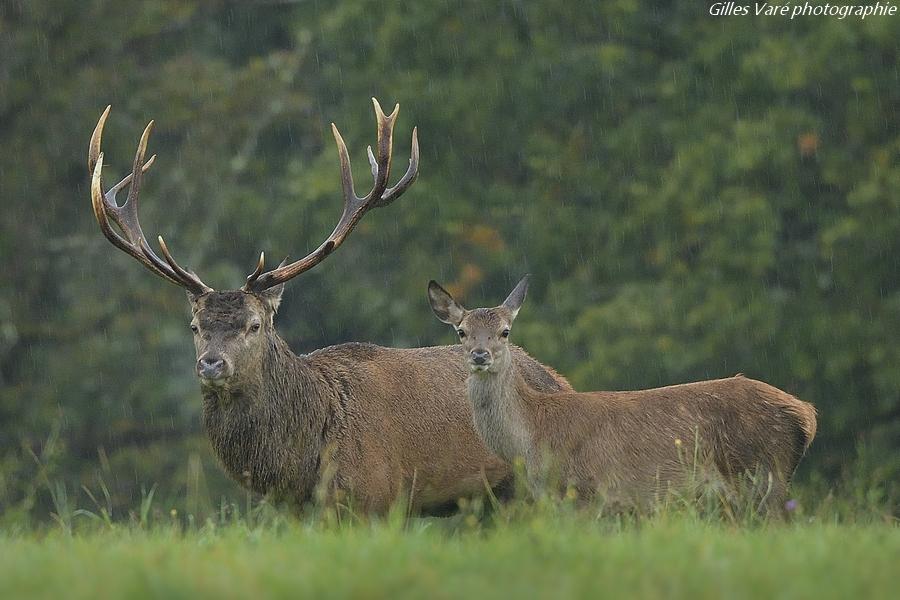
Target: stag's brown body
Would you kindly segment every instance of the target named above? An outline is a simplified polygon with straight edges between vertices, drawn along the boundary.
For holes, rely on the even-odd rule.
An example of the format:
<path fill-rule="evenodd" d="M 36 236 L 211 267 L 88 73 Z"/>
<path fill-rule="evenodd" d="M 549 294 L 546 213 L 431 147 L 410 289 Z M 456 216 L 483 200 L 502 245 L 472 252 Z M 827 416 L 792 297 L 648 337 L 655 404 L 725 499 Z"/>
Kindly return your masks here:
<path fill-rule="evenodd" d="M 743 482 L 752 483 L 767 508 L 782 506 L 791 477 L 816 432 L 816 412 L 813 406 L 768 384 L 741 376 L 638 391 L 604 392 L 545 391 L 537 389 L 524 378 L 510 350 L 509 331 L 526 294 L 528 278 L 524 278 L 500 307 L 466 310 L 434 281 L 429 286 L 429 294 L 436 316 L 456 329 L 465 351 L 463 361 L 470 367 L 467 388 L 477 433 L 490 449 L 508 462 L 523 458 L 530 482 L 537 487 L 547 482 L 547 476 L 557 478 L 559 484 L 572 485 L 585 497 L 600 491 L 608 500 L 620 505 L 648 505 L 674 488 L 685 491 L 685 486 L 707 482 L 724 485 L 727 496 L 736 499 Z"/>
<path fill-rule="evenodd" d="M 364 344 L 343 344 L 298 357 L 278 335 L 273 324 L 285 283 L 321 263 L 344 242 L 367 211 L 391 204 L 417 180 L 419 155 L 416 129 L 413 133 L 408 169 L 395 185 L 389 186 L 393 129 L 400 105 L 388 116 L 373 98 L 378 128 L 377 143 L 368 151 L 374 186 L 362 197 L 355 192 L 348 151 L 336 126 L 331 127 L 339 152 L 344 209 L 332 233 L 308 256 L 265 272 L 263 254 L 241 290 L 215 291 L 193 272 L 178 265 L 160 236 L 161 257 L 151 249 L 138 219 L 138 202 L 144 174 L 156 159 L 144 160 L 152 122 L 143 130 L 130 174 L 107 190 L 103 183 L 102 133 L 110 110 L 108 106 L 95 126 L 88 152 L 93 212 L 106 239 L 158 276 L 187 290 L 192 310 L 191 328 L 197 353 L 196 368 L 203 396 L 203 420 L 215 450 L 228 472 L 240 483 L 260 493 L 272 494 L 300 506 L 319 486 L 326 495 L 337 492 L 363 510 L 384 511 L 401 493 L 416 506 L 433 506 L 484 490 L 485 483 L 496 484 L 510 473 L 508 467 L 489 453 L 475 434 L 465 396 L 465 376 L 459 347 L 393 349 Z M 564 379 L 516 349 L 515 360 L 525 378 L 539 390 L 571 390 Z M 128 198 L 121 206 L 116 199 L 118 192 L 128 187 Z"/>
<path fill-rule="evenodd" d="M 337 492 L 362 510 L 382 512 L 400 497 L 411 499 L 414 507 L 431 507 L 484 491 L 486 483 L 495 486 L 510 475 L 509 467 L 486 449 L 474 431 L 465 389 L 465 374 L 460 346 L 400 349 L 358 343 L 344 344 L 321 349 L 306 355 L 295 355 L 273 329 L 259 367 L 232 378 L 226 386 L 203 386 L 203 421 L 215 451 L 225 468 L 235 479 L 256 492 L 272 494 L 296 505 L 308 500 L 318 485 L 329 495 Z M 529 384 L 543 390 L 570 390 L 569 383 L 516 348 L 515 361 Z M 205 312 L 224 299 L 220 295 L 200 300 Z"/>

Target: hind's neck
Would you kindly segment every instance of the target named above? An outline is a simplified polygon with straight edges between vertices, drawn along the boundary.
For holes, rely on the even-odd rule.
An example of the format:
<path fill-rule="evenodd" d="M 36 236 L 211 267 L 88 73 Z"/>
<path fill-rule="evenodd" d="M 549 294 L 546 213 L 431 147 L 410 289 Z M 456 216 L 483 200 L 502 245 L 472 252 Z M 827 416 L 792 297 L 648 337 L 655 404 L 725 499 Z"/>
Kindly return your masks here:
<path fill-rule="evenodd" d="M 511 462 L 518 458 L 528 458 L 533 436 L 530 419 L 526 413 L 522 395 L 525 383 L 510 357 L 507 365 L 495 372 L 471 372 L 467 380 L 468 396 L 473 412 L 475 428 L 482 440 L 491 451 L 506 461 Z"/>

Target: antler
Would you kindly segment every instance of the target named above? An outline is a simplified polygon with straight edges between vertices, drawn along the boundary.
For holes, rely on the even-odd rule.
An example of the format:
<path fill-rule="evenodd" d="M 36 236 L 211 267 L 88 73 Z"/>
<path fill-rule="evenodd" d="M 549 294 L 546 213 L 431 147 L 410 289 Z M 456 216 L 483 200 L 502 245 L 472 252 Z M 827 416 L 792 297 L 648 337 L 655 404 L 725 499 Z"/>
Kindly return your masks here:
<path fill-rule="evenodd" d="M 411 151 L 408 170 L 395 186 L 388 188 L 392 154 L 392 136 L 394 124 L 399 111 L 399 103 L 390 115 L 386 116 L 377 100 L 372 98 L 378 125 L 376 150 L 373 155 L 372 147 L 368 146 L 368 156 L 374 181 L 372 189 L 363 197 L 357 196 L 354 189 L 350 160 L 346 146 L 336 126 L 332 122 L 332 130 L 340 156 L 342 188 L 344 199 L 343 213 L 332 233 L 317 249 L 302 259 L 263 273 L 264 257 L 261 253 L 256 269 L 248 278 L 242 290 L 258 292 L 285 282 L 312 268 L 321 262 L 343 242 L 366 212 L 371 208 L 386 206 L 401 196 L 414 182 L 418 174 L 419 151 L 417 137 L 417 129 L 413 127 Z"/>
<path fill-rule="evenodd" d="M 150 121 L 143 132 L 135 155 L 132 172 L 104 193 L 102 179 L 103 154 L 100 149 L 103 129 L 112 106 L 107 106 L 96 126 L 91 137 L 88 160 L 88 169 L 92 173 L 91 194 L 93 211 L 104 235 L 111 243 L 137 260 L 154 273 L 198 295 L 213 290 L 203 283 L 196 274 L 179 266 L 172 257 L 162 237 L 157 237 L 165 261 L 159 258 L 150 247 L 145 237 L 138 219 L 138 200 L 143 173 L 148 170 L 155 160 L 155 154 L 144 164 L 147 142 L 154 123 Z M 130 183 L 130 187 L 125 203 L 120 207 L 116 201 L 117 192 Z M 123 235 L 118 234 L 110 225 L 111 218 Z"/>

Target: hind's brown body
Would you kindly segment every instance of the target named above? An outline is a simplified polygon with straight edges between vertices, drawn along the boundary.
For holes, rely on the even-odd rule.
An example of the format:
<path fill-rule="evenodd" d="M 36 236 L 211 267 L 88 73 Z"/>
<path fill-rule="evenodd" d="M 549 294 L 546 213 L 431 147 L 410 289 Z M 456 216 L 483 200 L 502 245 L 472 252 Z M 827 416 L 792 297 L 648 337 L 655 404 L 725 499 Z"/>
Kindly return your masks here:
<path fill-rule="evenodd" d="M 563 481 L 574 485 L 583 493 L 603 492 L 609 498 L 627 504 L 643 504 L 666 493 L 669 486 L 682 487 L 692 478 L 701 483 L 712 477 L 733 489 L 747 473 L 758 476 L 756 484 L 771 506 L 781 506 L 793 472 L 815 434 L 816 418 L 813 406 L 761 381 L 738 377 L 629 392 L 541 393 L 520 380 L 515 397 L 501 400 L 512 411 L 520 410 L 531 440 L 523 453 L 536 470 L 548 451 Z M 476 419 L 477 429 L 503 425 L 481 423 Z"/>
<path fill-rule="evenodd" d="M 526 276 L 499 307 L 467 310 L 433 280 L 429 285 L 429 297 L 436 317 L 454 327 L 465 350 L 463 361 L 468 367 L 467 391 L 477 432 L 489 449 L 508 462 L 523 458 L 532 488 L 542 488 L 549 475 L 589 496 L 599 491 L 615 504 L 648 505 L 674 488 L 710 480 L 724 483 L 730 493 L 736 492 L 745 474 L 750 474 L 767 507 L 780 507 L 794 470 L 816 433 L 816 412 L 813 406 L 768 384 L 740 376 L 639 391 L 605 392 L 548 391 L 536 389 L 523 375 L 509 340 L 512 325 L 524 300 L 528 284 Z"/>

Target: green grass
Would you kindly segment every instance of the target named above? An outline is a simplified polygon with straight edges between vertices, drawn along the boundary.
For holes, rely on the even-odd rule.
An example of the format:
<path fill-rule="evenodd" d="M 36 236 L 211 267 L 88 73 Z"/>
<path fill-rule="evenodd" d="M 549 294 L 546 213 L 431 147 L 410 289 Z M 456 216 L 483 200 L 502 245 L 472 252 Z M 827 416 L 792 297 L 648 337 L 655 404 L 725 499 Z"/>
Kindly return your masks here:
<path fill-rule="evenodd" d="M 469 515 L 446 520 L 393 518 L 369 523 L 300 522 L 278 516 L 250 526 L 248 521 L 188 528 L 175 521 L 145 529 L 136 526 L 108 525 L 70 534 L 61 528 L 41 533 L 0 534 L 0 598 L 44 597 L 49 598 L 147 597 L 178 598 L 298 597 L 433 598 L 478 597 L 519 598 L 543 597 L 746 598 L 894 598 L 900 582 L 900 529 L 893 524 L 777 523 L 737 526 L 677 514 L 640 520 L 593 519 L 565 511 L 536 511 L 486 523 Z"/>
<path fill-rule="evenodd" d="M 155 488 L 146 489 L 140 503 L 128 516 L 113 513 L 105 486 L 98 495 L 85 489 L 93 508 L 79 508 L 64 486 L 47 486 L 55 510 L 44 524 L 29 523 L 9 515 L 0 519 L 0 598 L 208 598 L 278 597 L 429 598 L 735 598 L 894 598 L 900 588 L 900 533 L 895 488 L 862 480 L 838 487 L 839 494 L 821 485 L 797 486 L 788 520 L 760 518 L 752 488 L 737 502 L 724 501 L 714 486 L 697 495 L 670 495 L 645 514 L 612 514 L 600 503 L 548 497 L 530 501 L 520 478 L 518 499 L 500 505 L 495 498 L 460 501 L 459 512 L 447 518 L 410 517 L 401 505 L 382 519 L 364 519 L 348 508 L 313 507 L 299 520 L 249 497 L 242 504 L 224 502 L 197 514 L 186 514 L 155 500 Z"/>

